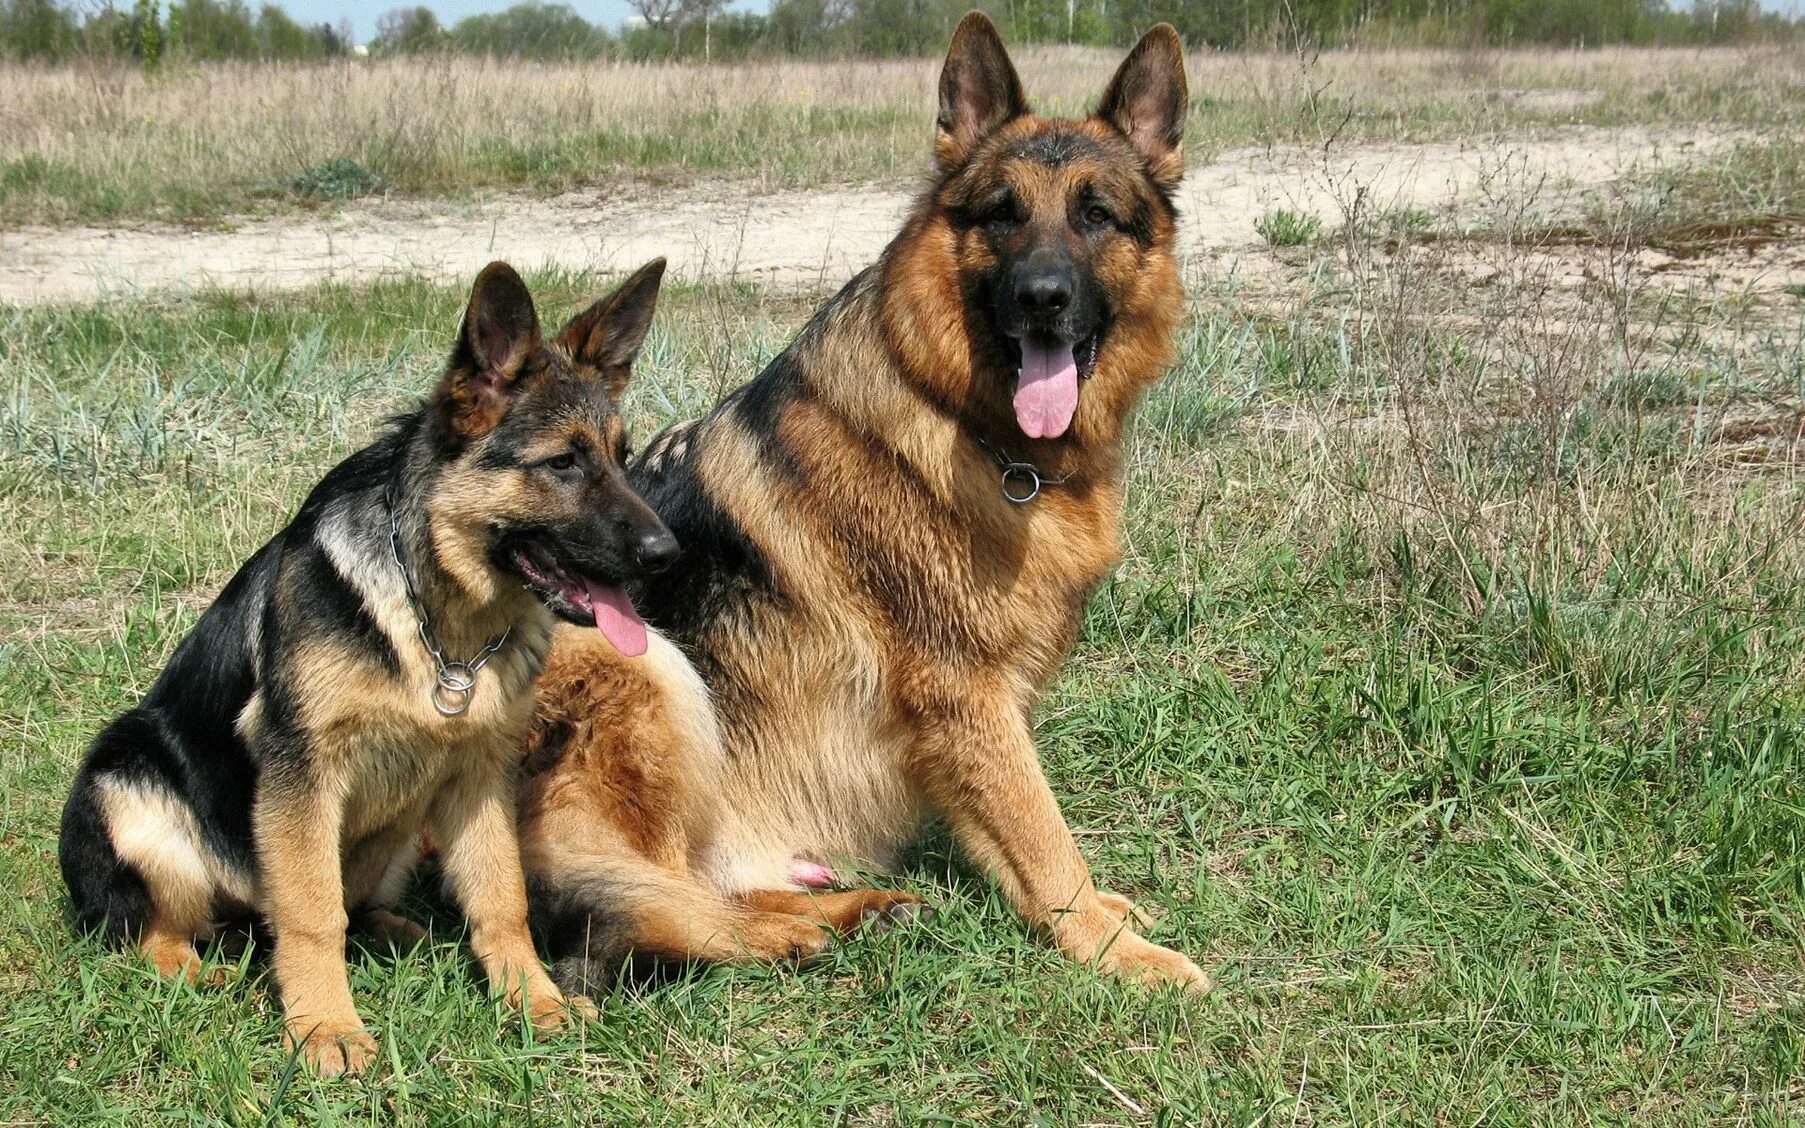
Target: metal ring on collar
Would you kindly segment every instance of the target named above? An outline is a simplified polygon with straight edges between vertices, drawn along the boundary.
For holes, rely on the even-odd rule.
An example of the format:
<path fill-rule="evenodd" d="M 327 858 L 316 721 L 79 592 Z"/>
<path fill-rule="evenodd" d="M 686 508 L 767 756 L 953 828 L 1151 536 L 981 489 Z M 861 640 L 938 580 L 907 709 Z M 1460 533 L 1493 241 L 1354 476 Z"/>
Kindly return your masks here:
<path fill-rule="evenodd" d="M 475 671 L 465 663 L 448 663 L 439 669 L 432 697 L 434 708 L 444 716 L 455 716 L 464 713 L 469 707 L 477 679 Z"/>
<path fill-rule="evenodd" d="M 1002 485 L 1004 496 L 1014 504 L 1025 504 L 1034 500 L 1042 489 L 1042 479 L 1036 468 L 1026 463 L 1012 462 L 1004 465 L 1002 469 Z"/>

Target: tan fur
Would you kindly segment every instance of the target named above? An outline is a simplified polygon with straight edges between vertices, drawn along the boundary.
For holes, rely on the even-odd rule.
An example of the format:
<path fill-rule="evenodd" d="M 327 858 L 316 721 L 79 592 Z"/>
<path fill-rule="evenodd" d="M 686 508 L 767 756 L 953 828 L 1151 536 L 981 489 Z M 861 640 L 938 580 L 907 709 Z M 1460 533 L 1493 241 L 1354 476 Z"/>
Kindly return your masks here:
<path fill-rule="evenodd" d="M 879 264 L 832 302 L 821 327 L 802 336 L 787 356 L 805 387 L 780 403 L 771 433 L 749 434 L 731 411 L 673 433 L 647 456 L 650 469 L 689 447 L 702 493 L 755 545 L 781 596 L 711 617 L 685 645 L 706 659 L 727 757 L 705 790 L 712 802 L 712 832 L 690 840 L 687 866 L 728 902 L 789 913 L 801 906 L 787 879 L 794 858 L 885 866 L 938 814 L 1019 910 L 1073 958 L 1128 978 L 1203 987 L 1208 979 L 1192 961 L 1131 931 L 1146 918 L 1124 898 L 1097 891 L 1038 762 L 1029 717 L 1076 637 L 1086 599 L 1118 559 L 1124 421 L 1143 390 L 1170 365 L 1183 304 L 1173 219 L 1157 195 L 1182 172 L 1183 64 L 1171 28 L 1155 28 L 1131 54 L 1104 99 L 1110 120 L 1049 121 L 1028 113 L 993 27 L 975 14 L 960 25 L 943 72 L 936 157 L 943 173 Z M 1021 235 L 1072 247 L 1108 300 L 1109 332 L 1067 432 L 1054 440 L 1029 440 L 1016 424 L 1002 372 L 1009 367 L 976 295 L 996 265 L 995 240 L 958 216 L 1005 187 L 1026 214 Z M 617 659 L 560 635 L 538 692 L 543 716 L 564 719 L 558 754 L 536 770 L 605 776 L 666 739 L 636 718 L 632 736 L 581 719 L 600 704 L 589 687 L 605 677 L 626 693 Z M 588 842 L 611 837 L 610 854 L 637 848 L 621 807 L 587 796 L 580 780 L 566 781 L 533 832 L 538 864 L 557 870 Z M 981 439 L 1061 480 L 1028 506 L 1002 500 L 998 467 Z M 1097 199 L 1146 226 L 1079 237 L 1070 220 L 1078 200 Z M 1033 157 L 1034 139 L 1056 131 L 1072 138 L 1069 160 Z M 674 771 L 646 781 L 680 796 L 687 781 Z"/>
<path fill-rule="evenodd" d="M 219 910 L 231 907 L 216 904 L 221 892 L 238 907 L 253 904 L 256 894 L 249 882 L 205 848 L 194 814 L 181 802 L 155 788 L 126 785 L 111 781 L 102 789 L 102 804 L 110 837 L 121 860 L 136 867 L 153 895 L 154 917 L 140 938 L 140 951 L 162 974 L 196 980 L 202 964 L 193 940 L 209 935 Z"/>
<path fill-rule="evenodd" d="M 522 797 L 521 851 L 528 872 L 556 875 L 568 884 L 591 880 L 605 887 L 609 909 L 629 917 L 634 950 L 670 958 L 729 962 L 808 958 L 833 942 L 824 928 L 845 932 L 872 914 L 917 898 L 874 891 L 830 895 L 819 904 L 781 890 L 735 890 L 731 900 L 691 863 L 711 850 L 724 813 L 718 795 L 725 771 L 717 722 L 703 686 L 678 651 L 654 630 L 646 657 L 624 659 L 595 632 L 561 626 L 546 674 L 559 689 L 543 700 L 527 762 L 528 785 Z M 787 871 L 767 877 L 773 887 L 789 881 Z"/>
<path fill-rule="evenodd" d="M 526 614 L 520 646 L 505 648 L 481 671 L 467 714 L 444 718 L 429 703 L 435 670 L 421 646 L 410 644 L 412 616 L 387 607 L 376 614 L 386 632 L 399 632 L 400 678 L 357 655 L 316 644 L 301 654 L 298 667 L 313 672 L 303 700 L 302 723 L 310 735 L 309 780 L 255 813 L 264 892 L 261 906 L 278 938 L 273 966 L 288 1010 L 287 1034 L 325 1074 L 363 1069 L 374 1051 L 352 1004 L 342 950 L 350 906 L 388 904 L 397 893 L 417 849 L 420 826 L 430 822 L 449 882 L 471 923 L 471 944 L 491 983 L 539 1025 L 555 1025 L 564 1015 L 564 998 L 550 982 L 531 947 L 515 833 L 512 752 L 524 735 L 532 698 L 530 654 L 543 649 L 544 616 Z M 374 918 L 385 937 L 414 931 L 385 915 Z M 493 616 L 471 614 L 480 626 Z"/>
<path fill-rule="evenodd" d="M 225 910 L 261 912 L 276 936 L 272 968 L 283 999 L 287 1040 L 323 1075 L 361 1071 L 376 1054 L 350 993 L 343 946 L 353 911 L 364 929 L 397 946 L 416 942 L 425 930 L 389 911 L 420 854 L 422 827 L 430 829 L 446 880 L 468 919 L 471 945 L 493 988 L 543 1028 L 594 1010 L 585 1000 L 567 1000 L 548 977 L 531 942 L 517 828 L 516 773 L 532 707 L 531 686 L 548 650 L 553 618 L 547 599 L 572 614 L 574 582 L 559 563 L 503 569 L 498 553 L 570 552 L 588 569 L 632 568 L 648 541 L 669 535 L 624 483 L 618 461 L 625 442 L 614 403 L 649 323 L 664 263 L 657 260 L 576 319 L 550 347 L 542 343 L 530 297 L 512 268 L 493 263 L 477 281 L 452 361 L 429 403 L 391 439 L 405 449 L 386 454 L 389 483 L 379 498 L 371 485 L 315 492 L 309 529 L 244 582 L 252 634 L 243 675 L 254 687 L 234 720 L 244 767 L 258 773 L 248 802 L 257 873 L 242 873 L 209 852 L 191 802 L 106 767 L 84 767 L 64 823 L 67 836 L 85 832 L 86 802 L 96 803 L 116 858 L 143 879 L 151 904 L 122 925 L 161 972 L 194 976 L 201 962 L 193 944 Z M 426 637 L 452 662 L 482 660 L 462 711 L 448 716 L 435 706 L 440 670 Z M 92 917 L 106 911 L 90 850 L 74 853 Z M 361 600 L 360 608 L 318 608 L 322 568 Z M 321 610 L 359 613 L 381 638 L 314 623 Z M 283 625 L 282 648 L 272 654 L 257 633 L 266 620 Z M 518 441 L 493 434 L 506 419 Z M 528 541 L 498 541 L 498 528 Z M 133 751 L 120 737 L 109 754 Z"/>

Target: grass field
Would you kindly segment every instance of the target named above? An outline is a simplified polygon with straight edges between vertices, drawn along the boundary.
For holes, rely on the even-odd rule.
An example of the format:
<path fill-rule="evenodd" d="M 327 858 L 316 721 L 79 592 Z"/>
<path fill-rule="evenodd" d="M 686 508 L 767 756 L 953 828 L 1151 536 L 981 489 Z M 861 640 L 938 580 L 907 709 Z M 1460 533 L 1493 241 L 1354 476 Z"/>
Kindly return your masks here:
<path fill-rule="evenodd" d="M 1777 133 L 1712 164 L 1629 180 L 1587 202 L 1577 227 L 1549 228 L 1504 185 L 1483 222 L 1366 211 L 1273 241 L 1270 270 L 1194 277 L 1182 362 L 1136 417 L 1123 565 L 1092 603 L 1081 644 L 1038 718 L 1047 770 L 1100 880 L 1160 914 L 1155 937 L 1209 961 L 1218 988 L 1194 1000 L 1101 983 L 1036 941 L 940 835 L 929 838 L 901 881 L 939 906 L 929 922 L 852 941 L 811 969 L 715 970 L 606 999 L 600 1025 L 537 1043 L 482 992 L 457 941 L 458 922 L 423 881 L 412 906 L 439 934 L 422 955 L 356 954 L 352 988 L 383 1044 L 383 1065 L 360 1082 L 322 1083 L 287 1068 L 269 976 L 253 957 L 220 989 L 178 986 L 71 937 L 53 857 L 57 813 L 75 760 L 95 729 L 142 690 L 208 599 L 319 476 L 437 373 L 463 293 L 420 281 L 74 306 L 0 307 L 0 1125 L 84 1122 L 510 1124 L 1787 1124 L 1805 1115 L 1805 283 L 1798 269 L 1805 163 L 1796 140 Z M 636 432 L 696 414 L 780 349 L 814 299 L 741 287 L 693 286 L 669 294 L 630 401 Z M 1743 90 L 1693 104 L 1682 120 L 1793 111 L 1754 107 L 1756 78 L 1709 51 L 1557 77 L 1557 58 L 1491 58 L 1495 73 L 1605 89 Z M 551 321 L 609 280 L 543 273 L 530 279 Z M 1360 81 L 1427 100 L 1439 61 L 1408 62 Z M 925 78 L 898 80 L 908 168 L 919 162 Z M 260 156 L 195 214 L 237 201 Z M 1793 280 L 1782 287 L 1740 283 L 1752 261 Z M 5 207 L 43 215 L 42 199 L 8 186 Z M 70 180 L 77 212 L 100 165 Z M 854 128 L 846 154 L 883 150 Z M 762 155 L 734 169 L 779 178 Z M 419 190 L 470 187 L 454 175 Z"/>
<path fill-rule="evenodd" d="M 378 64 L 271 65 L 217 64 L 153 74 L 117 67 L 0 68 L 0 230 L 26 222 L 122 222 L 153 218 L 217 224 L 247 210 L 322 205 L 357 195 L 454 196 L 481 189 L 551 193 L 592 186 L 603 190 L 727 178 L 773 188 L 916 177 L 938 59 L 721 66 L 608 64 L 554 65 L 447 57 Z M 1319 55 L 1196 53 L 1188 61 L 1193 97 L 1187 141 L 1198 157 L 1222 147 L 1347 139 L 1416 141 L 1483 138 L 1570 125 L 1709 123 L 1720 129 L 1805 130 L 1805 46 L 1696 50 L 1335 52 Z M 1110 51 L 1031 47 L 1016 55 L 1039 110 L 1066 115 L 1089 107 L 1119 59 Z"/>

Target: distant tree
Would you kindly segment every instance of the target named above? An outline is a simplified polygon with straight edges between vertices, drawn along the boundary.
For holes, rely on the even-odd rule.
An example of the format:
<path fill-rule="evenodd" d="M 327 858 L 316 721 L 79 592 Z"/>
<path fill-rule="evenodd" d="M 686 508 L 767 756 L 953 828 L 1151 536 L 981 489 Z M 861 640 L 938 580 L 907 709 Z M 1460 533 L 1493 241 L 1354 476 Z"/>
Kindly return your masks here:
<path fill-rule="evenodd" d="M 153 69 L 159 65 L 166 51 L 167 43 L 158 0 L 135 0 L 132 15 L 117 27 L 124 41 L 119 44 L 120 53 L 136 58 L 146 69 Z"/>
<path fill-rule="evenodd" d="M 773 0 L 767 19 L 766 34 L 772 49 L 781 54 L 794 55 L 825 53 L 834 49 L 844 14 L 844 7 L 829 0 Z"/>
<path fill-rule="evenodd" d="M 22 59 L 60 60 L 73 51 L 80 38 L 74 17 L 51 0 L 0 0 L 0 57 Z"/>
<path fill-rule="evenodd" d="M 260 43 L 256 23 L 243 0 L 178 0 L 170 5 L 170 26 L 175 29 L 180 52 L 190 58 L 202 60 L 258 57 Z"/>
<path fill-rule="evenodd" d="M 499 13 L 471 16 L 459 21 L 449 33 L 456 50 L 468 53 L 504 55 L 540 59 L 594 58 L 607 53 L 612 45 L 612 38 L 602 29 L 590 24 L 565 4 L 528 1 Z"/>
<path fill-rule="evenodd" d="M 278 4 L 266 3 L 261 7 L 256 24 L 259 54 L 264 58 L 275 60 L 316 60 L 345 54 L 347 43 L 329 23 L 304 25 L 293 19 Z"/>
<path fill-rule="evenodd" d="M 1131 43 L 1154 22 L 1169 20 L 1192 47 L 1253 48 L 1362 44 L 1597 46 L 1610 43 L 1726 43 L 1798 37 L 1805 20 L 1765 9 L 1765 0 L 1283 0 L 975 0 L 1015 42 Z M 468 17 L 448 32 L 426 5 L 395 8 L 379 17 L 373 49 L 382 55 L 443 48 L 540 59 L 597 57 L 618 50 L 633 58 L 740 58 L 756 54 L 893 56 L 935 56 L 972 0 L 771 0 L 767 11 L 732 12 L 729 0 L 627 0 L 644 25 L 627 29 L 619 42 L 558 0 L 525 0 L 501 12 Z M 350 25 L 301 25 L 275 0 L 168 0 L 98 0 L 0 0 L 0 60 L 67 58 L 76 54 L 134 58 L 152 68 L 164 57 L 306 59 L 347 54 L 352 41 Z"/>
<path fill-rule="evenodd" d="M 628 0 L 629 7 L 641 18 L 648 27 L 660 32 L 671 30 L 674 25 L 681 22 L 680 18 L 684 10 L 685 0 Z"/>
<path fill-rule="evenodd" d="M 377 34 L 372 46 L 378 52 L 391 54 L 410 53 L 437 49 L 446 45 L 448 37 L 432 10 L 424 6 L 391 9 L 377 19 Z"/>
<path fill-rule="evenodd" d="M 1762 11 L 1758 0 L 1695 0 L 1691 14 L 1692 38 L 1698 42 L 1715 43 L 1737 42 L 1780 31 L 1784 25 L 1784 21 Z"/>
<path fill-rule="evenodd" d="M 712 59 L 713 34 L 714 25 L 732 0 L 682 0 L 679 18 L 685 27 L 700 27 L 702 39 L 702 53 L 705 60 Z"/>
<path fill-rule="evenodd" d="M 1006 33 L 1009 39 L 1016 41 L 1055 42 L 1107 42 L 1111 33 L 1104 0 L 1014 0 L 1007 9 Z"/>
<path fill-rule="evenodd" d="M 993 7 L 997 5 L 973 4 L 968 0 L 852 0 L 847 25 L 849 45 L 857 53 L 876 56 L 909 55 L 931 56 L 942 51 L 954 28 L 967 10 L 973 7 Z"/>

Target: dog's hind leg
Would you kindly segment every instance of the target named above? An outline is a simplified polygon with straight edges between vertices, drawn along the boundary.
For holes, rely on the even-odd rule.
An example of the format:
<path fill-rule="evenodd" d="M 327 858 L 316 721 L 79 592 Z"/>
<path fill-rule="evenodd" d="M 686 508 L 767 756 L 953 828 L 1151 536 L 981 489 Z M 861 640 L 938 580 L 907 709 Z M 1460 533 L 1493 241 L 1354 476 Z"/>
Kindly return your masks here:
<path fill-rule="evenodd" d="M 397 819 L 396 826 L 373 841 L 360 845 L 346 868 L 347 899 L 359 908 L 352 914 L 353 927 L 379 944 L 397 951 L 411 950 L 429 937 L 427 928 L 394 912 L 393 908 L 420 859 L 422 835 L 420 828 L 426 817 L 423 809 L 418 817 Z"/>
<path fill-rule="evenodd" d="M 580 808 L 569 807 L 543 814 L 523 827 L 523 855 L 531 880 L 533 923 L 551 958 L 553 977 L 567 992 L 597 994 L 612 986 L 614 975 L 631 954 L 677 961 L 744 963 L 806 960 L 832 948 L 833 936 L 816 921 L 785 912 L 766 911 L 730 901 L 683 869 L 662 867 L 619 840 L 609 823 Z"/>
<path fill-rule="evenodd" d="M 121 869 L 111 879 L 116 883 L 128 882 L 134 875 L 141 883 L 146 903 L 136 929 L 137 950 L 163 975 L 198 981 L 203 963 L 194 945 L 195 937 L 208 933 L 219 886 L 193 814 L 186 804 L 157 785 L 123 781 L 115 777 L 102 777 L 94 783 L 94 794 L 105 821 L 105 833 Z M 215 971 L 210 980 L 223 978 L 223 971 Z"/>
<path fill-rule="evenodd" d="M 749 908 L 770 913 L 786 914 L 811 920 L 844 934 L 862 926 L 870 926 L 882 930 L 894 925 L 931 914 L 931 910 L 922 899 L 912 894 L 888 890 L 863 889 L 837 892 L 800 892 L 784 890 L 758 890 L 741 894 L 738 899 Z"/>

